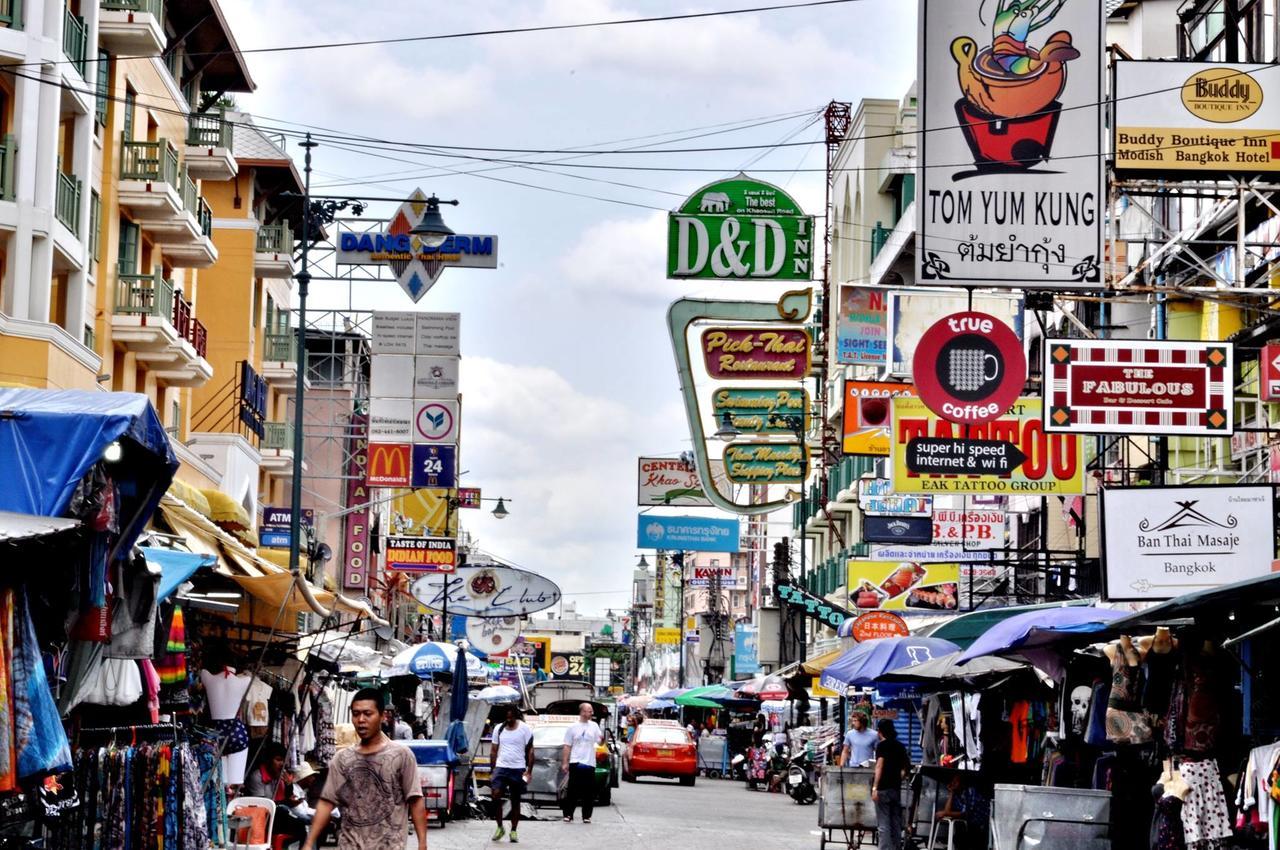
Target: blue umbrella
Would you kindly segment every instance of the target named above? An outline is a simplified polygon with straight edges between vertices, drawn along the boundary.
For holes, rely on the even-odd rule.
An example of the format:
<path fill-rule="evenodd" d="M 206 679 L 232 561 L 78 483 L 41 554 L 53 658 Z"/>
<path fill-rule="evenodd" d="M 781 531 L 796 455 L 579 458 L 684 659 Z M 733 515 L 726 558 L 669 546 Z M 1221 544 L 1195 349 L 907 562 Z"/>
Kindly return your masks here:
<path fill-rule="evenodd" d="M 453 721 L 465 720 L 468 704 L 468 663 L 464 649 L 459 645 L 456 655 L 456 661 L 453 667 L 453 679 L 451 691 L 450 710 L 450 716 Z"/>
<path fill-rule="evenodd" d="M 663 699 L 659 698 L 650 701 L 644 708 L 644 710 L 663 710 L 677 707 L 676 703 L 668 699 Z"/>
<path fill-rule="evenodd" d="M 655 695 L 655 700 L 673 700 L 680 695 L 691 689 L 692 688 L 672 688 Z"/>
<path fill-rule="evenodd" d="M 1029 611 L 997 623 L 977 638 L 959 657 L 960 662 L 987 655 L 1018 655 L 1055 677 L 1061 666 L 1056 651 L 1048 647 L 1065 634 L 1090 634 L 1106 630 L 1112 621 L 1126 616 L 1128 612 L 1084 606 L 1074 606 Z"/>
<path fill-rule="evenodd" d="M 457 659 L 453 644 L 430 641 L 407 648 L 395 656 L 384 676 L 415 674 L 422 678 L 428 678 L 437 673 L 453 673 Z M 465 662 L 467 672 L 472 677 L 483 678 L 487 671 L 485 665 L 473 655 L 468 655 Z"/>
<path fill-rule="evenodd" d="M 889 671 L 921 664 L 958 651 L 958 647 L 949 641 L 931 638 L 909 636 L 884 638 L 858 644 L 838 658 L 822 672 L 820 680 L 821 686 L 841 694 L 846 693 L 850 685 L 873 685 L 882 674 Z"/>

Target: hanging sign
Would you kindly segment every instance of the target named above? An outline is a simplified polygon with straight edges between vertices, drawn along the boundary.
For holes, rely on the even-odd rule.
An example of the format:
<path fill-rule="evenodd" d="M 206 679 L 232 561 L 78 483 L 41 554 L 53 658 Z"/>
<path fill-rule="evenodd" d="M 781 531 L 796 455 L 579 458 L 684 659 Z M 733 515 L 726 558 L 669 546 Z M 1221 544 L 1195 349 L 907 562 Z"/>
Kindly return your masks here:
<path fill-rule="evenodd" d="M 367 414 L 353 414 L 348 421 L 350 437 L 347 446 L 348 458 L 345 465 L 345 504 L 355 507 L 342 518 L 343 530 L 342 585 L 344 589 L 362 591 L 367 587 L 370 528 L 371 485 L 369 481 L 371 465 L 370 445 L 366 435 L 368 422 Z"/>
<path fill-rule="evenodd" d="M 879 287 L 841 286 L 840 291 L 839 312 L 837 316 L 836 335 L 836 363 L 844 365 L 864 365 L 884 367 L 888 361 L 889 325 L 888 299 L 890 293 Z"/>
<path fill-rule="evenodd" d="M 907 468 L 914 473 L 945 474 L 982 474 L 1009 475 L 1028 459 L 1015 444 L 1004 441 L 920 437 L 908 442 L 906 462 Z"/>
<path fill-rule="evenodd" d="M 520 635 L 521 627 L 521 619 L 513 616 L 488 618 L 466 617 L 466 636 L 474 648 L 487 655 L 492 655 L 505 652 L 515 644 Z"/>
<path fill-rule="evenodd" d="M 703 331 L 701 338 L 705 364 L 709 376 L 716 380 L 801 380 L 808 376 L 811 366 L 811 338 L 804 328 L 759 326 L 713 327 Z"/>
<path fill-rule="evenodd" d="M 526 615 L 552 607 L 559 602 L 561 595 L 559 587 L 547 578 L 529 571 L 497 564 L 469 564 L 458 567 L 453 574 L 425 575 L 413 583 L 411 592 L 421 605 L 432 611 L 441 611 L 446 605 L 450 614 L 471 617 L 500 617 Z"/>
<path fill-rule="evenodd" d="M 1262 347 L 1259 353 L 1260 376 L 1259 393 L 1260 400 L 1266 402 L 1280 401 L 1280 343 L 1268 343 Z"/>
<path fill-rule="evenodd" d="M 669 215 L 667 277 L 672 278 L 694 278 L 728 280 L 811 280 L 813 275 L 813 217 L 804 215 L 797 203 L 781 188 L 740 175 L 730 179 L 708 184 L 691 195 L 677 211 Z"/>
<path fill-rule="evenodd" d="M 1021 393 L 1026 381 L 1026 361 L 1021 341 L 1011 328 L 993 316 L 977 312 L 961 312 L 942 318 L 926 331 L 915 350 L 912 373 L 920 398 L 928 408 L 945 419 L 967 425 L 993 421 L 1005 413 Z"/>
<path fill-rule="evenodd" d="M 933 513 L 933 500 L 931 496 L 908 495 L 897 495 L 892 492 L 892 482 L 887 479 L 863 479 L 858 482 L 858 501 L 859 507 L 864 516 L 893 516 L 930 517 Z"/>
<path fill-rule="evenodd" d="M 712 394 L 712 423 L 718 428 L 724 414 L 728 413 L 733 426 L 741 433 L 754 435 L 785 434 L 795 435 L 808 432 L 810 403 L 807 390 L 801 387 L 786 388 L 720 387 Z"/>
<path fill-rule="evenodd" d="M 435 283 L 446 267 L 497 269 L 498 237 L 493 235 L 455 234 L 447 238 L 438 248 L 428 249 L 419 238 L 409 232 L 422 221 L 427 211 L 427 196 L 419 189 L 415 189 L 389 222 L 385 231 L 363 232 L 339 230 L 336 240 L 335 261 L 338 265 L 386 265 L 391 269 L 401 287 L 417 303 Z"/>
<path fill-rule="evenodd" d="M 369 442 L 368 447 L 368 459 L 365 479 L 370 487 L 410 487 L 412 466 L 412 452 L 415 447 L 407 443 L 383 443 Z"/>
<path fill-rule="evenodd" d="M 913 561 L 894 563 L 851 559 L 848 563 L 849 603 L 857 609 L 911 610 L 955 610 L 958 606 L 960 569 L 958 564 L 917 563 Z"/>
<path fill-rule="evenodd" d="M 447 489 L 455 486 L 456 472 L 456 445 L 412 445 L 411 486 L 415 488 L 438 488 Z"/>
<path fill-rule="evenodd" d="M 482 498 L 482 492 L 481 488 L 458 488 L 457 492 L 457 506 L 461 509 L 477 509 L 481 508 Z"/>
<path fill-rule="evenodd" d="M 725 448 L 724 461 L 728 478 L 733 482 L 745 484 L 790 484 L 803 483 L 808 476 L 809 464 L 809 451 L 807 446 L 797 442 L 782 442 L 778 443 L 732 443 Z"/>
<path fill-rule="evenodd" d="M 1105 156 L 1102 145 L 1105 106 L 1103 0 L 986 3 L 982 0 L 922 0 L 920 8 L 920 126 L 931 130 L 920 135 L 917 192 L 916 280 L 921 284 L 1099 289 L 1102 285 Z M 1167 87 L 1168 76 L 1148 89 Z"/>
<path fill-rule="evenodd" d="M 457 545 L 455 540 L 450 538 L 416 537 L 393 537 L 386 539 L 385 562 L 387 569 L 405 572 L 421 572 L 450 573 L 455 570 L 457 563 Z"/>
<path fill-rule="evenodd" d="M 1047 340 L 1045 348 L 1046 430 L 1062 432 L 1226 436 L 1233 430 L 1234 382 L 1232 344 L 1223 342 L 1177 342 L 1130 340 L 1071 340 Z"/>
<path fill-rule="evenodd" d="M 787 584 L 777 584 L 775 588 L 775 594 L 782 603 L 828 626 L 838 629 L 843 622 L 856 615 L 801 588 Z"/>
<path fill-rule="evenodd" d="M 417 443 L 455 442 L 458 438 L 460 417 L 459 404 L 456 399 L 440 399 L 436 400 L 413 400 L 412 440 Z"/>
<path fill-rule="evenodd" d="M 640 457 L 638 463 L 638 505 L 681 506 L 712 507 L 712 503 L 705 495 L 701 481 L 695 466 L 680 459 L 672 458 Z M 724 473 L 723 461 L 711 461 L 711 467 L 721 493 L 730 493 L 731 487 Z"/>
<path fill-rule="evenodd" d="M 890 438 L 889 431 L 891 407 L 891 399 L 895 397 L 914 397 L 917 391 L 913 385 L 900 383 L 846 380 L 844 387 L 843 424 L 843 454 L 886 457 L 890 454 Z"/>
<path fill-rule="evenodd" d="M 1038 398 L 1023 398 L 1015 402 L 1005 415 L 994 421 L 971 426 L 960 426 L 939 417 L 926 408 L 920 399 L 905 398 L 893 400 L 893 489 L 895 493 L 1006 495 L 1075 495 L 1085 493 L 1084 470 L 1085 461 L 1079 436 L 1046 432 L 1041 421 L 1042 401 Z M 1011 475 L 916 474 L 910 471 L 906 464 L 908 443 L 919 437 L 955 438 L 966 427 L 972 439 L 992 439 L 1015 444 L 1027 458 Z"/>
<path fill-rule="evenodd" d="M 908 546 L 890 542 L 885 545 L 872 545 L 868 559 L 878 561 L 901 561 L 962 563 L 962 570 L 967 573 L 975 564 L 990 563 L 994 551 L 1005 546 L 1006 513 L 1002 510 L 970 508 L 966 510 L 936 507 L 932 519 L 932 532 L 930 545 Z M 980 574 L 986 576 L 994 571 L 984 570 Z"/>
<path fill-rule="evenodd" d="M 371 353 L 375 355 L 393 354 L 410 355 L 460 356 L 460 313 L 397 312 L 373 311 L 372 332 L 370 339 Z"/>
<path fill-rule="evenodd" d="M 971 310 L 994 316 L 1013 329 L 1020 339 L 1025 337 L 1025 321 L 1024 300 L 1021 295 L 1009 293 L 969 293 L 939 289 L 924 291 L 899 291 L 890 293 L 891 339 L 891 358 L 890 375 L 907 378 L 911 373 L 913 356 L 921 338 L 941 317 Z"/>
<path fill-rule="evenodd" d="M 697 551 L 735 553 L 740 550 L 740 522 L 736 519 L 723 519 L 707 517 L 642 515 L 638 516 L 637 547 L 643 549 L 661 549 L 679 551 Z"/>
<path fill-rule="evenodd" d="M 677 627 L 660 627 L 654 629 L 654 637 L 655 643 L 665 645 L 678 645 L 680 641 L 680 629 Z"/>
<path fill-rule="evenodd" d="M 389 503 L 389 533 L 401 536 L 422 536 L 457 537 L 459 514 L 450 508 L 449 501 L 456 491 L 434 488 L 422 488 L 399 491 Z"/>
<path fill-rule="evenodd" d="M 862 540 L 867 543 L 912 544 L 927 544 L 932 541 L 934 528 L 932 520 L 928 517 L 886 516 L 864 516 L 862 523 Z"/>
<path fill-rule="evenodd" d="M 855 641 L 862 642 L 891 637 L 906 637 L 910 635 L 910 631 L 906 621 L 899 615 L 886 611 L 872 611 L 860 615 L 850 622 L 849 632 Z"/>

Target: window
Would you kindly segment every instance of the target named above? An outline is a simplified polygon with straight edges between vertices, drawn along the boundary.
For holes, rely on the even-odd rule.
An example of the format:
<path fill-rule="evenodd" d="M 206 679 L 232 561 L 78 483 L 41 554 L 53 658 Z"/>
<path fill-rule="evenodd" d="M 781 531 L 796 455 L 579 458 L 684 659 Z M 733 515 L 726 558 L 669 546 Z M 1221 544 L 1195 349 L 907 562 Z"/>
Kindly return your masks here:
<path fill-rule="evenodd" d="M 687 744 L 692 742 L 688 733 L 683 729 L 670 727 L 652 726 L 643 723 L 636 733 L 636 742 L 664 744 Z"/>
<path fill-rule="evenodd" d="M 136 274 L 139 269 L 139 226 L 126 219 L 122 218 L 120 224 L 119 251 L 117 269 L 120 274 Z"/>
<path fill-rule="evenodd" d="M 105 50 L 99 50 L 96 74 L 97 87 L 96 92 L 96 108 L 95 117 L 98 125 L 105 126 L 107 118 L 110 63 L 110 54 Z"/>
<path fill-rule="evenodd" d="M 126 86 L 126 90 L 123 107 L 124 111 L 123 136 L 126 141 L 132 141 L 134 129 L 134 114 L 136 110 L 136 93 L 131 86 Z"/>
<path fill-rule="evenodd" d="M 101 198 L 97 191 L 91 190 L 90 228 L 89 237 L 89 246 L 90 256 L 94 263 L 100 263 L 101 258 L 100 253 L 101 207 Z"/>

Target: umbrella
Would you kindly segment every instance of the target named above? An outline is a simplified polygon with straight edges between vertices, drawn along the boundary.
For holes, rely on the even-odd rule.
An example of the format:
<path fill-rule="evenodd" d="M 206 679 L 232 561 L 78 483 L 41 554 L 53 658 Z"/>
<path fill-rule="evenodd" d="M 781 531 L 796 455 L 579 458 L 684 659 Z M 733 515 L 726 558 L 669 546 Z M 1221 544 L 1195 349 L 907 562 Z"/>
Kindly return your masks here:
<path fill-rule="evenodd" d="M 655 699 L 666 700 L 673 700 L 678 696 L 692 689 L 689 688 L 676 687 L 678 688 L 672 688 L 655 695 Z"/>
<path fill-rule="evenodd" d="M 784 681 L 776 675 L 771 676 L 760 676 L 743 685 L 738 691 L 739 696 L 750 696 L 762 700 L 768 700 L 787 699 L 790 693 Z"/>
<path fill-rule="evenodd" d="M 845 693 L 850 685 L 870 685 L 876 682 L 881 675 L 888 671 L 920 664 L 957 651 L 958 647 L 948 641 L 930 638 L 912 637 L 890 637 L 858 644 L 830 665 L 821 675 L 820 682 L 821 686 L 841 694 Z"/>
<path fill-rule="evenodd" d="M 382 674 L 388 678 L 399 675 L 417 675 L 422 678 L 427 678 L 436 673 L 448 673 L 454 671 L 456 664 L 455 648 L 452 644 L 440 642 L 426 642 L 408 648 L 399 653 L 393 658 L 390 667 Z M 484 678 L 487 672 L 485 665 L 473 655 L 465 653 L 467 677 Z"/>
<path fill-rule="evenodd" d="M 641 694 L 643 695 L 635 695 L 625 698 L 621 702 L 630 709 L 634 710 L 643 709 L 654 701 L 656 697 Z"/>
<path fill-rule="evenodd" d="M 1025 663 L 994 656 L 985 656 L 961 663 L 959 651 L 916 665 L 888 671 L 879 677 L 881 681 L 894 682 L 912 682 L 945 684 L 966 682 L 1003 675 L 1027 668 Z"/>
<path fill-rule="evenodd" d="M 492 704 L 515 702 L 519 701 L 520 695 L 516 689 L 505 685 L 494 685 L 486 687 L 474 694 L 474 699 Z"/>
<path fill-rule="evenodd" d="M 456 721 L 464 720 L 466 716 L 468 707 L 468 698 L 467 653 L 461 645 L 456 648 L 456 659 L 453 669 L 453 679 L 451 687 L 450 710 L 451 720 Z"/>
<path fill-rule="evenodd" d="M 674 702 L 678 705 L 688 707 L 711 708 L 722 708 L 721 704 L 715 700 L 720 699 L 735 699 L 734 693 L 725 686 L 717 684 L 693 688 L 675 697 Z"/>
<path fill-rule="evenodd" d="M 644 708 L 645 711 L 662 710 L 678 707 L 674 701 L 666 699 L 652 699 Z"/>
<path fill-rule="evenodd" d="M 1060 607 L 1026 612 L 997 623 L 977 638 L 961 655 L 959 660 L 964 662 L 986 655 L 1018 655 L 1044 671 L 1057 680 L 1063 670 L 1057 652 L 1050 647 L 1060 636 L 1068 634 L 1089 634 L 1106 630 L 1110 622 L 1125 616 L 1128 612 L 1090 607 Z"/>

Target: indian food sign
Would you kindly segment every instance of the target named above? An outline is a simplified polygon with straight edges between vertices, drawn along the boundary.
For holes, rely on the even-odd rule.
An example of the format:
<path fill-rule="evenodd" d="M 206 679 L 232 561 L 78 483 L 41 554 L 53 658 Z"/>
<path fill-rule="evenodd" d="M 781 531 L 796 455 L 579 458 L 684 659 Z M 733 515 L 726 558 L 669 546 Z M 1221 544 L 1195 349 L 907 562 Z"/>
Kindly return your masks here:
<path fill-rule="evenodd" d="M 740 326 L 736 327 L 711 327 L 702 332 L 701 341 L 705 365 L 709 376 L 715 380 L 800 380 L 806 378 L 811 368 L 811 339 L 806 329 L 793 327 Z"/>
<path fill-rule="evenodd" d="M 920 0 L 921 126 L 935 129 L 920 136 L 920 177 L 917 182 L 917 282 L 924 284 L 1098 289 L 1102 285 L 1103 164 L 1103 16 L 1100 0 Z"/>

